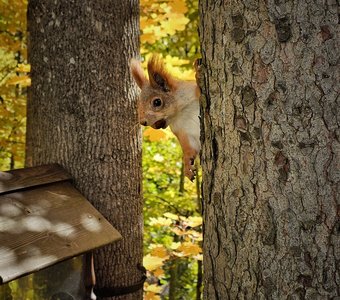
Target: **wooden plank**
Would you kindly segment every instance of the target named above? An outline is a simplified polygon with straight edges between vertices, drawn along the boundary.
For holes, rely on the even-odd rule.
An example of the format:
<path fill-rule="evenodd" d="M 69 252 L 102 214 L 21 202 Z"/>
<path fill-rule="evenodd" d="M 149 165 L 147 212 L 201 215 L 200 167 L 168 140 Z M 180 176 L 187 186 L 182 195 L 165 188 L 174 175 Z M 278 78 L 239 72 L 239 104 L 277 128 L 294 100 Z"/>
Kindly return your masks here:
<path fill-rule="evenodd" d="M 68 180 L 70 180 L 73 178 L 62 167 L 56 164 L 50 164 L 52 165 L 47 165 L 28 168 L 20 169 L 13 170 L 5 172 L 0 172 L 0 195 L 7 192 L 30 187 L 57 182 Z"/>
<path fill-rule="evenodd" d="M 46 185 L 20 192 L 10 193 L 0 196 L 0 281 L 4 283 L 54 264 L 60 261 L 76 256 L 120 239 L 121 235 L 112 226 L 68 181 L 50 185 Z"/>

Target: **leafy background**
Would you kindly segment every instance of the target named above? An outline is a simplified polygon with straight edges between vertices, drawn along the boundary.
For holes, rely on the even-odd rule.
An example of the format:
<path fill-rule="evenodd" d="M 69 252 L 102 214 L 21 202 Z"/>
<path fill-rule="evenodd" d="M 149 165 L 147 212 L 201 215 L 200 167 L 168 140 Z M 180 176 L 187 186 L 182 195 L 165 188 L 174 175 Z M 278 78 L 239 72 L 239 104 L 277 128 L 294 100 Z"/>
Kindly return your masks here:
<path fill-rule="evenodd" d="M 145 232 L 144 237 L 144 265 L 148 271 L 148 277 L 144 289 L 144 299 L 201 299 L 202 278 L 201 229 L 199 182 L 193 183 L 184 178 L 181 156 L 181 150 L 176 139 L 169 130 L 156 130 L 147 127 L 143 132 L 143 175 Z M 30 67 L 27 61 L 27 41 L 26 22 L 27 0 L 0 0 L 0 171 L 23 167 L 25 154 L 25 138 L 27 90 L 30 84 Z M 140 0 L 141 18 L 141 59 L 145 62 L 152 53 L 158 53 L 162 55 L 170 72 L 177 77 L 184 80 L 194 80 L 192 64 L 199 55 L 197 28 L 198 16 L 198 0 Z M 28 284 L 31 288 L 22 289 L 16 281 L 11 282 L 10 286 L 13 299 L 35 299 L 30 277 Z M 5 292 L 0 290 L 0 295 Z"/>

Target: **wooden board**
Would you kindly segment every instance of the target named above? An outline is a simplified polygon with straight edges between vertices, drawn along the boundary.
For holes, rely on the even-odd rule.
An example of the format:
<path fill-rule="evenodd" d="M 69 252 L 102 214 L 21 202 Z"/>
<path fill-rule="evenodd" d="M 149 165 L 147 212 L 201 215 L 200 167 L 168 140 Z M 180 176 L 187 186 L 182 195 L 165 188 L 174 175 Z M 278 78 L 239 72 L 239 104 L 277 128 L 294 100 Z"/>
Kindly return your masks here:
<path fill-rule="evenodd" d="M 0 195 L 7 192 L 26 188 L 40 185 L 63 181 L 72 179 L 69 173 L 66 172 L 63 168 L 56 164 L 50 164 L 52 165 L 47 165 L 28 168 L 14 170 L 6 172 L 0 172 Z"/>
<path fill-rule="evenodd" d="M 81 254 L 120 239 L 120 235 L 108 222 L 69 182 L 65 181 L 22 191 L 9 193 L 0 196 L 0 282 L 4 283 L 46 267 L 61 261 Z"/>

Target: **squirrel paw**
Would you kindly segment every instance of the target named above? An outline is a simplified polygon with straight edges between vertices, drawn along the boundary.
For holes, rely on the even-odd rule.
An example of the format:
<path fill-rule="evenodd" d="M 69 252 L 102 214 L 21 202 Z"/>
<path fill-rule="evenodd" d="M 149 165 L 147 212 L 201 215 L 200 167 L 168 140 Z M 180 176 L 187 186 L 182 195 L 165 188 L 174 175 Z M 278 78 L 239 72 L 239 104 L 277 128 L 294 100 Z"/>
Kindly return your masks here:
<path fill-rule="evenodd" d="M 197 172 L 196 168 L 194 164 L 194 158 L 191 158 L 187 161 L 186 162 L 184 168 L 184 172 L 185 176 L 189 178 L 189 180 L 193 181 L 195 179 Z"/>

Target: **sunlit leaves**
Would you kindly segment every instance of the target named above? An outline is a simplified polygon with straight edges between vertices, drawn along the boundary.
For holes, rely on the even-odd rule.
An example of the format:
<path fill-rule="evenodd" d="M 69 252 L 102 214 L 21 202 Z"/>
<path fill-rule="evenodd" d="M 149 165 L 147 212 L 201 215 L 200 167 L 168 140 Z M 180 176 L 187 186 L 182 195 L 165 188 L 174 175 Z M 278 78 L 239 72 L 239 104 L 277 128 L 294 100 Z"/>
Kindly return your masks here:
<path fill-rule="evenodd" d="M 147 136 L 151 142 L 158 141 L 159 141 L 166 138 L 167 137 L 166 133 L 162 130 L 156 130 L 151 127 L 148 127 L 143 133 L 143 134 L 146 138 Z"/>
<path fill-rule="evenodd" d="M 9 85 L 20 85 L 22 87 L 26 87 L 31 85 L 31 80 L 29 76 L 27 75 L 21 75 L 17 76 L 14 76 L 7 81 L 6 84 Z"/>
<path fill-rule="evenodd" d="M 194 227 L 201 226 L 202 224 L 202 217 L 200 216 L 191 216 L 186 219 L 187 221 L 187 226 Z"/>
<path fill-rule="evenodd" d="M 22 167 L 24 162 L 25 146 L 26 106 L 26 87 L 30 85 L 30 79 L 28 75 L 30 68 L 26 61 L 27 60 L 26 37 L 26 19 L 27 1 L 21 0 L 12 0 L 10 1 L 0 1 L 0 9 L 1 13 L 0 22 L 0 170 Z"/>
<path fill-rule="evenodd" d="M 172 220 L 171 220 L 167 218 L 162 217 L 154 218 L 151 217 L 149 223 L 150 226 L 170 226 L 172 224 Z"/>
<path fill-rule="evenodd" d="M 149 53 L 159 52 L 164 56 L 168 55 L 172 57 L 187 58 L 190 62 L 183 66 L 182 70 L 190 68 L 195 58 L 199 57 L 198 37 L 197 28 L 198 14 L 197 12 L 198 0 L 169 0 L 159 1 L 141 0 L 141 52 L 144 56 Z"/>
<path fill-rule="evenodd" d="M 143 33 L 141 37 L 142 43 L 147 43 L 152 44 L 161 38 L 167 37 L 169 35 L 174 35 L 177 31 L 181 31 L 185 29 L 185 25 L 190 21 L 184 14 L 188 11 L 185 1 L 172 0 L 166 1 L 148 1 L 142 0 L 141 5 L 142 9 L 141 10 L 142 14 L 141 19 L 141 28 Z"/>
<path fill-rule="evenodd" d="M 143 261 L 143 265 L 148 271 L 152 271 L 157 269 L 162 266 L 165 259 L 160 257 L 150 255 L 149 253 L 148 255 L 144 256 Z"/>
<path fill-rule="evenodd" d="M 186 217 L 169 212 L 165 212 L 162 217 L 152 218 L 149 223 L 149 227 L 152 233 L 152 227 L 158 228 L 158 232 L 160 232 L 164 235 L 172 239 L 162 240 L 163 244 L 157 243 L 159 244 L 152 243 L 148 245 L 149 254 L 144 257 L 144 265 L 149 272 L 149 275 L 153 278 L 164 279 L 165 274 L 164 269 L 166 262 L 171 262 L 172 260 L 183 259 L 187 259 L 202 260 L 202 250 L 200 244 L 202 240 L 201 228 L 202 220 L 201 216 L 192 216 Z M 145 289 L 147 295 L 150 291 L 149 289 Z M 152 291 L 156 296 L 158 291 Z"/>
<path fill-rule="evenodd" d="M 144 250 L 147 256 L 146 260 L 149 278 L 156 280 L 167 287 L 169 280 L 169 269 L 172 262 L 184 263 L 187 267 L 183 274 L 177 276 L 185 276 L 182 280 L 188 280 L 189 284 L 182 286 L 178 292 L 186 296 L 195 294 L 195 287 L 193 283 L 195 279 L 195 262 L 201 258 L 200 245 L 202 239 L 201 228 L 202 218 L 195 214 L 197 203 L 196 186 L 189 181 L 185 180 L 184 190 L 180 192 L 180 181 L 182 165 L 182 152 L 177 140 L 169 130 L 157 130 L 146 128 L 144 132 L 143 151 L 143 173 L 144 181 L 143 185 L 145 202 L 144 209 L 145 227 Z M 145 290 L 145 297 L 156 297 L 162 294 Z M 155 132 L 162 132 L 166 136 L 152 138 L 151 135 Z"/>
<path fill-rule="evenodd" d="M 25 73 L 29 73 L 31 69 L 31 68 L 30 64 L 18 64 L 17 69 L 16 67 L 16 72 Z"/>
<path fill-rule="evenodd" d="M 166 212 L 165 214 L 164 212 L 164 216 L 169 219 L 172 220 L 179 220 L 179 216 L 175 214 L 168 212 Z"/>

